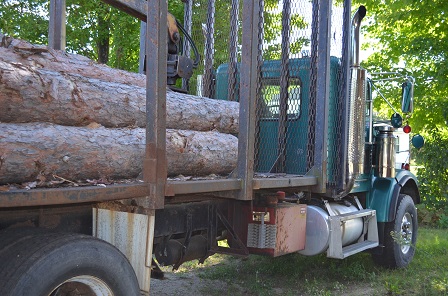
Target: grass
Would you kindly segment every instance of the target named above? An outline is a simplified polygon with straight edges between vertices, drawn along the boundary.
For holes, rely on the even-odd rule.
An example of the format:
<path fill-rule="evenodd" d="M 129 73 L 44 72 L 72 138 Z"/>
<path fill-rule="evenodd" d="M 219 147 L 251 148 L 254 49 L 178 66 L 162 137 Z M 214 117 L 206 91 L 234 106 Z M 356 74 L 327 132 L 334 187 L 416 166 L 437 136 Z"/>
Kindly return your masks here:
<path fill-rule="evenodd" d="M 309 257 L 293 254 L 275 258 L 252 255 L 244 260 L 222 255 L 215 255 L 208 259 L 199 271 L 202 278 L 210 280 L 218 279 L 224 281 L 228 284 L 228 292 L 204 291 L 210 295 L 354 295 L 448 295 L 448 230 L 420 228 L 414 259 L 407 268 L 395 270 L 385 269 L 374 264 L 369 253 L 359 253 L 343 260 L 326 258 L 325 254 Z M 185 272 L 198 268 L 196 263 L 189 263 L 182 266 L 179 272 Z"/>

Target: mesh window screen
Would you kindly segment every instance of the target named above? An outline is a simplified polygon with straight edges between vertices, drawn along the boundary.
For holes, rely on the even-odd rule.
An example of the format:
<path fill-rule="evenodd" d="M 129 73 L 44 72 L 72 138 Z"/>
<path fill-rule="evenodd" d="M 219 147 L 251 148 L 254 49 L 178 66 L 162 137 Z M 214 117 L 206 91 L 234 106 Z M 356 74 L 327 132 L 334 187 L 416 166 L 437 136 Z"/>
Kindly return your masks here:
<path fill-rule="evenodd" d="M 344 105 L 340 88 L 344 81 L 341 70 L 341 59 L 343 51 L 343 8 L 341 3 L 333 4 L 331 11 L 330 69 L 330 98 L 316 98 L 317 71 L 325 71 L 329 69 L 316 69 L 316 60 L 320 51 L 317 45 L 319 26 L 318 21 L 321 1 L 260 0 L 261 11 L 259 17 L 259 35 L 252 39 L 258 40 L 258 70 L 257 97 L 252 99 L 256 100 L 255 171 L 261 173 L 306 174 L 314 164 L 313 160 L 316 117 L 323 110 L 316 110 L 316 100 L 328 100 L 328 130 L 321 133 L 328 133 L 327 155 L 328 159 L 327 173 L 331 184 L 339 174 L 336 163 L 340 150 L 338 143 L 342 117 L 341 112 Z M 191 35 L 201 55 L 201 63 L 188 83 L 190 93 L 218 99 L 238 101 L 240 75 L 242 23 L 242 1 L 234 0 L 221 1 L 207 0 L 188 0 L 185 4 L 185 20 L 192 23 L 184 26 L 191 28 Z"/>
<path fill-rule="evenodd" d="M 188 85 L 189 93 L 201 96 L 229 100 L 237 100 L 237 94 L 238 90 L 237 83 L 237 68 L 240 61 L 241 49 L 241 21 L 242 1 L 234 0 L 219 1 L 211 0 L 185 0 L 184 11 L 184 26 L 190 34 L 199 52 L 201 59 L 199 66 L 195 69 L 194 74 L 188 81 L 183 81 L 183 86 Z M 221 82 L 226 79 L 225 86 L 217 95 L 216 86 L 216 77 L 218 70 L 221 75 Z M 185 54 L 192 55 L 192 51 L 190 46 L 184 42 L 184 48 Z"/>

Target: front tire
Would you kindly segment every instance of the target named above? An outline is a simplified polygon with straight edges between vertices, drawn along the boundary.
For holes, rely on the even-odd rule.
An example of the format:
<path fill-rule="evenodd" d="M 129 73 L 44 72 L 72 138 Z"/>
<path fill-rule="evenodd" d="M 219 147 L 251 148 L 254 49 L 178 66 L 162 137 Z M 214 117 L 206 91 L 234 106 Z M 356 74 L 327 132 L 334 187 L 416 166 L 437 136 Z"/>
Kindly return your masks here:
<path fill-rule="evenodd" d="M 0 261 L 2 265 L 0 272 L 0 295 L 29 295 L 46 296 L 73 295 L 74 291 L 80 295 L 96 296 L 101 295 L 139 295 L 140 291 L 137 279 L 131 265 L 123 254 L 113 246 L 106 242 L 87 235 L 59 233 L 37 233 L 31 234 L 28 230 L 25 235 L 14 241 L 10 241 L 0 252 Z M 0 239 L 4 237 L 0 233 Z"/>
<path fill-rule="evenodd" d="M 399 199 L 399 204 L 396 211 L 396 216 L 394 221 L 386 223 L 384 234 L 384 247 L 382 255 L 373 255 L 376 263 L 389 268 L 401 268 L 405 267 L 410 263 L 414 256 L 417 237 L 418 226 L 416 209 L 412 198 L 408 195 L 400 194 Z"/>

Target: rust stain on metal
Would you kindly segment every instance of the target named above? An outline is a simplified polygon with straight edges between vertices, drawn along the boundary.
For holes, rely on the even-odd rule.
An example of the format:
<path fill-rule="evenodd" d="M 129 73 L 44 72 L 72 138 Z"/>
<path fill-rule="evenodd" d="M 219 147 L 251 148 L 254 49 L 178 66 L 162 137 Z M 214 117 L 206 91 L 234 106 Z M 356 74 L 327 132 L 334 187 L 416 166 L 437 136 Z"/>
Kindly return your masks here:
<path fill-rule="evenodd" d="M 95 202 L 134 198 L 141 197 L 149 195 L 149 185 L 146 183 L 136 184 L 110 185 L 106 187 L 99 187 L 93 186 L 66 188 L 39 189 L 27 190 L 12 190 L 5 192 L 0 192 L 0 208 L 28 206 L 56 205 L 61 204 L 69 204 Z"/>
<path fill-rule="evenodd" d="M 146 149 L 143 170 L 143 175 L 144 181 L 148 183 L 150 188 L 147 197 L 145 197 L 146 201 L 140 200 L 140 204 L 146 207 L 153 209 L 163 208 L 164 205 L 165 189 L 167 174 L 167 167 L 166 152 L 164 144 L 163 148 L 158 148 L 156 143 L 146 143 Z"/>
<path fill-rule="evenodd" d="M 102 0 L 102 1 L 111 5 L 117 8 L 130 15 L 138 18 L 141 20 L 146 22 L 146 20 L 147 2 L 146 1 L 136 0 L 126 0 L 128 1 L 120 0 Z"/>
<path fill-rule="evenodd" d="M 278 227 L 276 248 L 274 256 L 277 256 L 294 252 L 304 249 L 305 239 L 305 229 L 306 219 L 304 219 L 303 211 L 307 209 L 305 205 L 294 205 L 292 206 L 286 206 L 288 207 L 281 206 L 276 209 L 276 223 Z"/>
<path fill-rule="evenodd" d="M 305 245 L 306 210 L 306 205 L 302 205 L 287 203 L 280 203 L 275 207 L 254 207 L 252 213 L 257 212 L 263 212 L 267 211 L 269 214 L 269 220 L 264 223 L 266 225 L 275 226 L 276 230 L 275 237 L 275 242 L 274 246 L 267 248 L 261 248 L 255 247 L 250 249 L 252 253 L 269 255 L 275 257 L 296 252 L 304 249 Z M 257 224 L 262 223 L 259 221 L 255 221 L 252 217 L 252 221 Z"/>

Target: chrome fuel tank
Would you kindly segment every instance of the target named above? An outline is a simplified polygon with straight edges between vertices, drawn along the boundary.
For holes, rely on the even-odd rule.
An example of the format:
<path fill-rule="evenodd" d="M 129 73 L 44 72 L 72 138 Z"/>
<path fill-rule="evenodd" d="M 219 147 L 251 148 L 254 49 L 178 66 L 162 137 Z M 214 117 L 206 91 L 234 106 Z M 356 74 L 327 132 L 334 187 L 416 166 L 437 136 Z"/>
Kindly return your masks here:
<path fill-rule="evenodd" d="M 308 256 L 313 256 L 325 252 L 329 246 L 329 240 L 331 229 L 330 230 L 329 216 L 328 212 L 317 206 L 309 205 L 311 206 L 307 206 L 306 241 L 304 250 L 299 251 L 300 254 Z M 363 230 L 363 218 L 350 219 L 341 225 L 342 241 L 343 246 L 349 245 L 359 239 Z M 330 203 L 330 206 L 336 215 L 344 214 L 359 211 L 355 206 L 347 206 L 335 203 Z"/>

